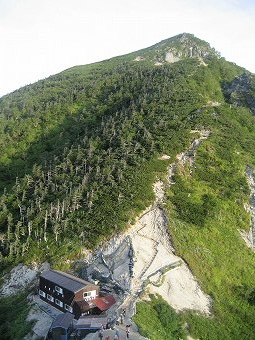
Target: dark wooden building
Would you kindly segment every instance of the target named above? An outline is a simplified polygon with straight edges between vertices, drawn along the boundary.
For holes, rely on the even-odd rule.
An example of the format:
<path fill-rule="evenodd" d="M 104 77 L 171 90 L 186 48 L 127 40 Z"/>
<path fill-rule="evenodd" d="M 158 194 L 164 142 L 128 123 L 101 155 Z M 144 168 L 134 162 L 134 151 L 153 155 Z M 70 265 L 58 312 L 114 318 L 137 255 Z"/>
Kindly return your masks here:
<path fill-rule="evenodd" d="M 82 315 L 90 314 L 93 309 L 95 308 L 94 304 L 90 304 L 97 298 L 99 298 L 99 286 L 91 283 L 69 274 L 54 270 L 49 270 L 44 272 L 40 275 L 39 290 L 39 295 L 42 300 L 55 307 L 63 312 L 69 312 L 74 314 L 76 319 L 77 319 Z M 78 304 L 82 305 L 82 303 L 85 303 L 86 307 L 81 309 Z"/>

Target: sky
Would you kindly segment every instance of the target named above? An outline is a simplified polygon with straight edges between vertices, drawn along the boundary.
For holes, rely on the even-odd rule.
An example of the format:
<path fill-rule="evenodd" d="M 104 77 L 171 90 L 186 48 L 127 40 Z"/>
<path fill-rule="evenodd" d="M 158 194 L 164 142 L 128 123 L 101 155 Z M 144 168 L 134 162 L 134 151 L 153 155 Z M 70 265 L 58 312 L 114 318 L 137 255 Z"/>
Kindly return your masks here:
<path fill-rule="evenodd" d="M 184 32 L 191 33 L 199 38 L 208 42 L 228 60 L 246 68 L 250 71 L 255 73 L 255 0 L 105 0 L 0 0 L 0 97 L 18 88 L 62 71 L 72 66 L 92 63 L 138 50 L 152 45 L 160 41 Z"/>

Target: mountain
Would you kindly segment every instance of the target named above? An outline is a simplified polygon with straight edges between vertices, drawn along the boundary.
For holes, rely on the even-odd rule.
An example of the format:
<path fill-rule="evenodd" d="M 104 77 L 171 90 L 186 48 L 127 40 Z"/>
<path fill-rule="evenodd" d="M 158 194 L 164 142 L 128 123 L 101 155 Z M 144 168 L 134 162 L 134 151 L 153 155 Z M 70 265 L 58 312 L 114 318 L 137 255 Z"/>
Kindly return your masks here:
<path fill-rule="evenodd" d="M 19 262 L 40 263 L 47 260 L 56 268 L 66 268 L 76 260 L 83 257 L 85 249 L 93 250 L 130 226 L 144 209 L 154 202 L 153 182 L 160 178 L 165 182 L 167 192 L 164 206 L 168 219 L 168 227 L 177 254 L 184 258 L 204 290 L 213 300 L 213 318 L 189 312 L 181 314 L 181 320 L 189 325 L 189 331 L 192 336 L 207 339 L 252 339 L 254 335 L 254 272 L 254 251 L 246 246 L 238 230 L 248 233 L 253 206 L 250 198 L 255 155 L 254 105 L 255 99 L 254 75 L 239 66 L 227 61 L 207 43 L 190 34 L 184 33 L 142 50 L 90 65 L 77 66 L 18 90 L 0 99 L 0 148 L 0 195 L 1 270 L 6 271 Z M 178 163 L 172 179 L 174 185 L 168 186 L 166 178 L 169 165 L 187 149 L 202 131 L 209 131 L 207 139 L 197 148 L 193 162 Z M 138 315 L 141 328 L 148 332 L 146 314 L 142 317 Z M 157 309 L 154 305 L 146 308 L 153 312 Z"/>

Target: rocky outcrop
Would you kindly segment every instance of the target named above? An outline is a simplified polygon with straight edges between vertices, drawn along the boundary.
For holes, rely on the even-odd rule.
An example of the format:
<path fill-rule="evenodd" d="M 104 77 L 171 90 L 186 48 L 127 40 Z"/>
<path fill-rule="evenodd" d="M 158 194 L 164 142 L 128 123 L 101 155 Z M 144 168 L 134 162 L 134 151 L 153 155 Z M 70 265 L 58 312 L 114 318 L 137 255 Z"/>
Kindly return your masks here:
<path fill-rule="evenodd" d="M 228 101 L 235 106 L 246 106 L 251 110 L 254 115 L 255 113 L 255 75 L 252 74 L 248 72 L 246 72 L 241 75 L 235 78 L 234 79 L 233 81 L 229 83 L 224 85 L 224 93 Z"/>
<path fill-rule="evenodd" d="M 134 61 L 149 61 L 155 63 L 153 64 L 159 66 L 168 63 L 173 63 L 189 58 L 195 58 L 199 60 L 200 65 L 206 66 L 208 60 L 214 57 L 220 57 L 219 53 L 206 42 L 202 40 L 195 37 L 193 34 L 183 33 L 169 39 L 164 40 L 155 45 L 143 50 L 139 51 L 139 55 L 135 55 Z"/>
<path fill-rule="evenodd" d="M 165 55 L 165 61 L 169 63 L 173 63 L 182 59 L 189 58 L 198 58 L 199 60 L 203 60 L 217 53 L 211 48 L 209 44 L 200 44 L 196 41 L 192 35 L 184 33 L 184 34 L 179 37 L 179 45 L 175 46 L 169 48 Z"/>
<path fill-rule="evenodd" d="M 4 277 L 4 281 L 0 289 L 0 296 L 8 296 L 13 295 L 18 293 L 23 289 L 27 288 L 36 278 L 38 273 L 39 273 L 48 268 L 49 268 L 49 264 L 48 263 L 43 263 L 38 269 L 37 265 L 32 268 L 27 266 L 23 264 L 20 264 L 13 268 L 9 274 Z"/>
<path fill-rule="evenodd" d="M 247 180 L 250 190 L 250 200 L 249 205 L 245 205 L 245 209 L 249 214 L 250 212 L 251 221 L 250 219 L 251 223 L 250 230 L 247 232 L 243 230 L 239 230 L 242 237 L 246 243 L 248 247 L 255 251 L 255 185 L 254 172 L 252 167 L 251 166 L 247 166 L 246 170 L 246 174 Z"/>

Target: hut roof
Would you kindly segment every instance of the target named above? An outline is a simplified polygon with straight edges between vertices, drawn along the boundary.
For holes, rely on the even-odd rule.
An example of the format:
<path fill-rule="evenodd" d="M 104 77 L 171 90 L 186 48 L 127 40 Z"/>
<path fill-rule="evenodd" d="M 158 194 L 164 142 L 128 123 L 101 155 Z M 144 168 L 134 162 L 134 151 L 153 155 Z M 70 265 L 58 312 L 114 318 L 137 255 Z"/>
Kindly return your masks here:
<path fill-rule="evenodd" d="M 63 314 L 59 314 L 53 322 L 52 321 L 51 329 L 57 328 L 61 327 L 60 328 L 68 329 L 74 318 L 74 315 L 68 312 L 67 312 Z"/>
<path fill-rule="evenodd" d="M 44 272 L 39 276 L 46 279 L 54 283 L 59 286 L 69 290 L 73 292 L 76 292 L 80 290 L 86 286 L 96 286 L 89 282 L 74 276 L 60 271 L 53 270 L 49 270 Z"/>

